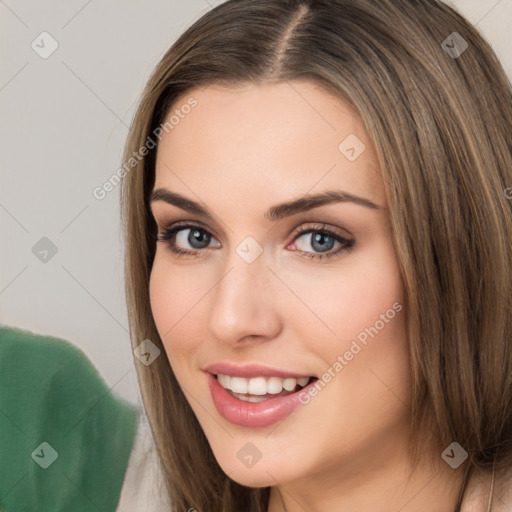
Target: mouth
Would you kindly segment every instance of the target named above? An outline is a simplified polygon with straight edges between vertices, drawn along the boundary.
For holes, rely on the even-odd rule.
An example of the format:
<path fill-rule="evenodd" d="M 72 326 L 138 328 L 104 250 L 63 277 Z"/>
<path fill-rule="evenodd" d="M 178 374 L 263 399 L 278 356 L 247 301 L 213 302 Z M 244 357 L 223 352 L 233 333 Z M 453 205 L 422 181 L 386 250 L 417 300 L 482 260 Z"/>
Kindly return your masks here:
<path fill-rule="evenodd" d="M 312 376 L 308 377 L 295 378 L 289 377 L 285 378 L 274 376 L 267 377 L 261 376 L 247 378 L 222 374 L 213 375 L 222 387 L 233 397 L 239 400 L 256 403 L 294 394 L 298 392 L 318 378 Z"/>
<path fill-rule="evenodd" d="M 235 425 L 252 428 L 266 427 L 283 420 L 302 404 L 306 405 L 301 395 L 309 392 L 309 388 L 315 385 L 319 378 L 314 377 L 295 377 L 257 376 L 247 378 L 218 373 L 217 374 L 207 373 L 208 385 L 213 402 L 219 414 L 226 420 Z"/>

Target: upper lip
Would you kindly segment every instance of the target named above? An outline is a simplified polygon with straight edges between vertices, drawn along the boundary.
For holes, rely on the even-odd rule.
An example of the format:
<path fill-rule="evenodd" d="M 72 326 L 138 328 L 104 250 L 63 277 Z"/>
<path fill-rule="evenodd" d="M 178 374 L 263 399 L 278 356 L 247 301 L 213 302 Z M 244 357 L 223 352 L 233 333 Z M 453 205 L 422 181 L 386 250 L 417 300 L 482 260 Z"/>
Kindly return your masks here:
<path fill-rule="evenodd" d="M 205 367 L 204 370 L 207 372 L 215 375 L 220 374 L 238 377 L 250 378 L 262 376 L 266 377 L 270 377 L 274 376 L 282 378 L 301 378 L 314 376 L 310 374 L 302 374 L 295 372 L 283 370 L 266 366 L 259 364 L 249 364 L 239 365 L 227 362 L 220 362 Z"/>

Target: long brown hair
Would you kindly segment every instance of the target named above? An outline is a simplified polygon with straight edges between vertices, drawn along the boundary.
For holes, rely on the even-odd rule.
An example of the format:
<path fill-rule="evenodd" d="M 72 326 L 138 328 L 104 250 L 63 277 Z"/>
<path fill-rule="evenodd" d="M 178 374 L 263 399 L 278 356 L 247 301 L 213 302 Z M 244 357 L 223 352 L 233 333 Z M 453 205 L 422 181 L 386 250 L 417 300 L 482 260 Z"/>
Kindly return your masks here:
<path fill-rule="evenodd" d="M 436 0 L 229 0 L 208 12 L 184 32 L 161 59 L 145 88 L 126 143 L 125 162 L 142 148 L 164 122 L 171 108 L 195 88 L 216 84 L 231 86 L 301 80 L 312 81 L 351 105 L 360 116 L 375 147 L 385 186 L 395 244 L 405 290 L 405 305 L 413 378 L 413 390 L 410 458 L 415 466 L 426 446 L 438 445 L 440 452 L 455 441 L 468 452 L 471 468 L 512 467 L 512 188 L 512 86 L 490 45 L 462 15 Z M 152 428 L 174 512 L 185 512 L 191 508 L 204 512 L 266 512 L 270 488 L 257 489 L 245 487 L 228 478 L 217 463 L 206 438 L 164 355 L 147 367 L 135 360 L 144 404 Z M 154 184 L 156 148 L 127 170 L 120 186 L 125 244 L 126 295 L 133 349 L 148 338 L 164 352 L 150 309 L 148 284 L 155 251 L 156 227 L 147 202 Z"/>

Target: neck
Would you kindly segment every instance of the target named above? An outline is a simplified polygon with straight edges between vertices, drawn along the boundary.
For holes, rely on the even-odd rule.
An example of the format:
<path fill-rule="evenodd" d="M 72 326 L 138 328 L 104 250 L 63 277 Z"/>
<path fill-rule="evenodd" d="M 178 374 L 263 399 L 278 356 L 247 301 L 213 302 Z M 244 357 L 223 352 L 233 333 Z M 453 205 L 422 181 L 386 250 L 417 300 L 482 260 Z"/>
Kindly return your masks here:
<path fill-rule="evenodd" d="M 387 459 L 364 465 L 348 465 L 342 468 L 325 468 L 316 475 L 311 475 L 298 481 L 279 484 L 271 489 L 268 512 L 322 512 L 326 510 L 335 510 L 339 512 L 419 512 L 457 512 L 460 497 L 465 479 L 466 463 L 455 470 L 442 461 L 435 468 L 426 461 L 421 462 L 413 473 L 410 466 L 403 459 Z"/>

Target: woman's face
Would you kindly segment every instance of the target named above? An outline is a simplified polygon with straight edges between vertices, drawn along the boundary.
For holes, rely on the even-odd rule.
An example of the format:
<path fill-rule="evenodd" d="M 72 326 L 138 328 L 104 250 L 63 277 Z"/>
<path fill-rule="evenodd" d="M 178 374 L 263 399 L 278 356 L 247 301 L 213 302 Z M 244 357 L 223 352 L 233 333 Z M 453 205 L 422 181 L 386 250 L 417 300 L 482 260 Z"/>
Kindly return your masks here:
<path fill-rule="evenodd" d="M 173 371 L 224 472 L 240 484 L 254 487 L 283 485 L 286 490 L 326 487 L 342 478 L 352 480 L 404 459 L 408 432 L 411 379 L 401 279 L 390 228 L 384 186 L 375 151 L 361 122 L 346 104 L 311 83 L 295 82 L 237 88 L 206 87 L 183 96 L 172 109 L 181 112 L 159 142 L 154 191 L 160 190 L 150 205 L 160 233 L 180 222 L 180 231 L 158 243 L 150 280 L 150 301 L 156 325 Z M 308 197 L 335 191 L 330 201 L 304 202 Z M 192 96 L 198 103 L 193 109 L 182 108 Z M 318 378 L 299 392 L 307 377 Z M 193 253 L 182 255 L 174 253 L 172 248 Z M 275 206 L 299 201 L 296 207 Z"/>

